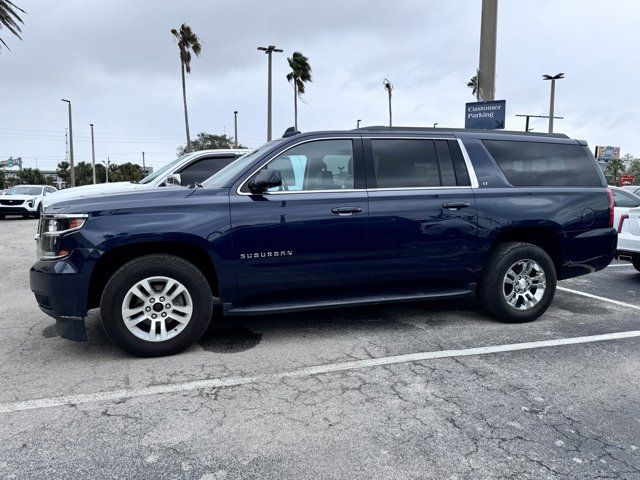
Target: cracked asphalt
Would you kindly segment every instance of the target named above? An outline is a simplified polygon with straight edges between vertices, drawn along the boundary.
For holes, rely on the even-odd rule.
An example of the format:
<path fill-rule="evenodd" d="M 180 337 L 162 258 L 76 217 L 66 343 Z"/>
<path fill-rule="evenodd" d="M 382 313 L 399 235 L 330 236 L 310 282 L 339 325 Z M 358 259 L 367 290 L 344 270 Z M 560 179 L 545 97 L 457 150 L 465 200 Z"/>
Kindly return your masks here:
<path fill-rule="evenodd" d="M 182 354 L 168 358 L 138 359 L 111 346 L 101 329 L 96 311 L 87 320 L 89 341 L 80 344 L 58 338 L 51 319 L 39 311 L 28 287 L 28 270 L 35 258 L 35 220 L 4 220 L 0 226 L 0 408 L 26 401 L 87 395 L 89 400 L 55 406 L 0 411 L 0 479 L 103 478 L 170 479 L 427 478 L 482 479 L 497 478 L 640 478 L 640 337 L 468 356 L 457 356 L 316 373 L 307 367 L 417 353 L 531 342 L 640 330 L 640 310 L 559 290 L 552 308 L 537 323 L 502 325 L 483 314 L 473 301 L 416 303 L 235 319 L 216 324 L 199 343 Z M 630 266 L 619 264 L 592 275 L 561 282 L 561 286 L 640 306 L 640 274 Z M 190 382 L 230 378 L 255 380 L 222 386 L 180 388 Z M 151 387 L 176 386 L 171 392 L 138 396 L 126 394 Z M 124 391 L 117 399 L 100 399 L 95 393 Z M 309 373 L 293 376 L 279 374 L 301 370 Z"/>

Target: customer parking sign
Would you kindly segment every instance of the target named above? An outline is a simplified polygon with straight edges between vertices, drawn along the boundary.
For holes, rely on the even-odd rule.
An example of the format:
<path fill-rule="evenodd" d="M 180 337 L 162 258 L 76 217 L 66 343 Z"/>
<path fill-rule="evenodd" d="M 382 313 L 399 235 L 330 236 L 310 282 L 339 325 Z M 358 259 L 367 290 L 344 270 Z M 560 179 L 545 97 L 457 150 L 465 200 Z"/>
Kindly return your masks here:
<path fill-rule="evenodd" d="M 479 102 L 466 103 L 465 128 L 482 129 L 504 129 L 505 123 L 506 100 L 501 100 L 497 101 Z"/>

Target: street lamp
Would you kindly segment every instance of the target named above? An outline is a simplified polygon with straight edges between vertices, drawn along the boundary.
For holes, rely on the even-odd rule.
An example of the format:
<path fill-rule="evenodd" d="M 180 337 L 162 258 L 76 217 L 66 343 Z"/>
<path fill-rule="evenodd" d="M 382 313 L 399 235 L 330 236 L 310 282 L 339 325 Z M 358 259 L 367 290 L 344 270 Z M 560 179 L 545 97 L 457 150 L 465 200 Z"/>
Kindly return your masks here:
<path fill-rule="evenodd" d="M 434 122 L 433 124 L 433 128 L 436 128 L 439 123 L 438 122 Z"/>
<path fill-rule="evenodd" d="M 238 136 L 237 117 L 238 111 L 234 111 L 234 148 L 238 149 Z"/>
<path fill-rule="evenodd" d="M 278 49 L 273 45 L 266 47 L 258 47 L 257 50 L 264 51 L 267 56 L 268 54 L 268 94 L 267 129 L 267 141 L 272 141 L 272 53 L 275 52 L 280 53 L 284 51 L 282 49 Z"/>
<path fill-rule="evenodd" d="M 357 126 L 358 130 L 360 128 L 360 124 L 362 120 L 361 119 L 357 119 Z"/>
<path fill-rule="evenodd" d="M 93 180 L 93 184 L 96 184 L 96 177 L 95 158 L 95 154 L 94 133 L 94 124 L 90 124 L 91 131 L 91 135 L 92 157 L 92 168 Z"/>
<path fill-rule="evenodd" d="M 555 94 L 555 81 L 561 79 L 565 78 L 563 73 L 559 73 L 553 76 L 547 74 L 543 75 L 543 80 L 551 80 L 550 106 L 549 113 L 549 133 L 553 133 L 554 108 Z"/>
<path fill-rule="evenodd" d="M 70 163 L 70 179 L 71 187 L 75 187 L 75 174 L 74 165 L 75 167 L 74 159 L 73 144 L 72 121 L 72 112 L 71 101 L 67 99 L 61 99 L 61 101 L 68 103 L 68 111 L 69 133 L 69 141 Z"/>
<path fill-rule="evenodd" d="M 108 172 L 109 165 L 110 161 L 108 156 L 106 163 L 105 161 L 101 161 L 105 166 L 105 172 L 106 176 L 105 178 L 106 182 L 104 183 L 109 183 Z"/>

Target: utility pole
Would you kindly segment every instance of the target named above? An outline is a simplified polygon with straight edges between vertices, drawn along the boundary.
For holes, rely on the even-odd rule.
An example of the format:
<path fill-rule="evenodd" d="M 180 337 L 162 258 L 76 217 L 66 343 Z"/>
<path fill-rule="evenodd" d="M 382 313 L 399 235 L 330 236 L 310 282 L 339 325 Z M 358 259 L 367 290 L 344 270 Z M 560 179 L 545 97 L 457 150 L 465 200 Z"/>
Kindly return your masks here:
<path fill-rule="evenodd" d="M 143 177 L 146 176 L 146 172 L 145 157 L 145 153 L 143 150 L 142 155 L 142 163 Z"/>
<path fill-rule="evenodd" d="M 68 110 L 69 132 L 69 144 L 70 166 L 70 179 L 71 187 L 75 187 L 75 170 L 73 146 L 72 120 L 72 112 L 71 101 L 67 99 L 60 99 L 64 102 L 68 103 Z"/>
<path fill-rule="evenodd" d="M 545 74 L 543 76 L 543 80 L 551 80 L 550 106 L 549 111 L 549 125 L 548 132 L 553 133 L 554 108 L 555 98 L 555 81 L 561 79 L 565 78 L 563 73 L 559 73 L 553 76 Z"/>
<path fill-rule="evenodd" d="M 524 117 L 526 118 L 525 123 L 525 132 L 529 132 L 530 131 L 529 124 L 530 123 L 529 119 L 532 118 L 549 118 L 549 116 L 547 115 L 540 115 L 520 114 L 516 114 L 516 117 Z M 562 119 L 565 117 L 558 116 L 554 116 L 554 119 Z"/>
<path fill-rule="evenodd" d="M 496 53 L 497 29 L 497 18 L 498 0 L 482 0 L 481 25 L 480 47 L 478 79 L 477 97 L 478 101 L 493 101 L 495 98 L 495 75 Z"/>
<path fill-rule="evenodd" d="M 275 52 L 280 53 L 284 51 L 282 49 L 278 49 L 273 45 L 266 47 L 258 47 L 258 50 L 263 51 L 268 55 L 268 95 L 267 118 L 267 141 L 272 141 L 272 53 Z"/>
<path fill-rule="evenodd" d="M 234 148 L 238 149 L 238 136 L 237 117 L 238 111 L 234 111 Z"/>
<path fill-rule="evenodd" d="M 90 123 L 91 130 L 91 134 L 92 156 L 92 166 L 93 180 L 93 184 L 96 184 L 96 176 L 95 157 L 95 153 L 94 132 L 94 124 Z"/>

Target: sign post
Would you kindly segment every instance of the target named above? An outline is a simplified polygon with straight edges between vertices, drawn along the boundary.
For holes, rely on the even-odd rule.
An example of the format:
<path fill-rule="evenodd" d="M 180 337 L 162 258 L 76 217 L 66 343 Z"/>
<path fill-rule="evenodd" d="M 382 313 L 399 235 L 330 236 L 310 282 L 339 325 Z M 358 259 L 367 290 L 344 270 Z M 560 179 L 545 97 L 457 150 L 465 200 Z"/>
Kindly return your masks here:
<path fill-rule="evenodd" d="M 497 100 L 499 101 L 475 102 L 466 104 L 465 119 L 465 128 L 474 129 L 504 129 L 505 125 L 506 100 Z"/>

